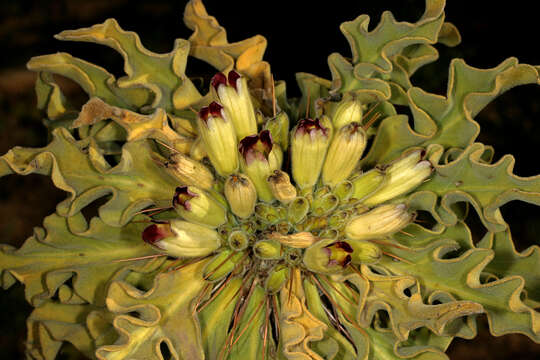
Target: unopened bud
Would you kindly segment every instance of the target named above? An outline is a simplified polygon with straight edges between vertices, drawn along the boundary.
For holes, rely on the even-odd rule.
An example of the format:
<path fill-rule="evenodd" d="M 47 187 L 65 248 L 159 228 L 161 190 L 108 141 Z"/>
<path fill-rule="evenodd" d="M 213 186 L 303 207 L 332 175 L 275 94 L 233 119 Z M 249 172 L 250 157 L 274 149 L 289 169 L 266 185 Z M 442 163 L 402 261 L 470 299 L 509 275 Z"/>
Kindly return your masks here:
<path fill-rule="evenodd" d="M 240 174 L 229 175 L 224 186 L 224 193 L 233 214 L 241 218 L 247 218 L 253 214 L 255 204 L 257 199 L 257 195 L 255 187 L 252 181 L 246 175 Z"/>
<path fill-rule="evenodd" d="M 310 206 L 308 200 L 303 197 L 298 197 L 289 204 L 288 209 L 288 219 L 292 224 L 296 224 L 302 221 L 306 216 L 309 211 Z"/>
<path fill-rule="evenodd" d="M 177 153 L 172 155 L 166 167 L 171 175 L 178 179 L 183 185 L 195 185 L 206 190 L 210 189 L 214 183 L 214 177 L 208 168 L 201 163 L 181 153 Z"/>
<path fill-rule="evenodd" d="M 279 112 L 275 117 L 270 119 L 265 122 L 264 129 L 269 130 L 275 143 L 278 143 L 282 149 L 288 149 L 289 133 L 289 118 L 285 112 Z"/>
<path fill-rule="evenodd" d="M 329 143 L 329 139 L 328 128 L 323 127 L 320 123 L 318 119 L 301 119 L 294 130 L 291 139 L 291 149 L 292 169 L 293 179 L 300 188 L 311 188 L 316 184 L 322 168 Z"/>
<path fill-rule="evenodd" d="M 266 203 L 258 203 L 255 207 L 255 212 L 256 216 L 268 224 L 274 224 L 283 218 L 280 213 L 276 207 Z"/>
<path fill-rule="evenodd" d="M 318 273 L 326 274 L 330 274 L 342 271 L 351 261 L 351 254 L 353 250 L 347 242 L 341 241 L 336 241 L 332 239 L 324 239 L 314 244 L 305 250 L 303 260 L 304 264 L 308 270 Z"/>
<path fill-rule="evenodd" d="M 273 200 L 273 196 L 267 181 L 268 176 L 281 167 L 283 156 L 282 152 L 278 145 L 274 144 L 271 136 L 269 130 L 262 130 L 259 135 L 254 135 L 243 138 L 239 145 L 239 151 L 241 155 L 241 163 L 242 171 L 250 177 L 254 184 L 260 199 L 268 202 Z"/>
<path fill-rule="evenodd" d="M 351 239 L 361 240 L 366 239 L 383 237 L 399 231 L 410 223 L 413 219 L 413 215 L 407 211 L 407 207 L 403 204 L 391 204 L 380 206 L 357 216 L 351 219 L 345 228 L 346 236 Z"/>
<path fill-rule="evenodd" d="M 207 225 L 213 227 L 217 227 L 223 224 L 227 221 L 226 211 L 220 204 L 220 203 L 202 190 L 194 186 L 185 186 L 181 187 L 177 187 L 172 203 L 177 213 L 185 219 L 189 221 Z"/>
<path fill-rule="evenodd" d="M 313 215 L 317 216 L 321 216 L 329 213 L 335 209 L 339 205 L 339 200 L 337 196 L 331 193 L 329 193 L 320 197 L 316 197 L 312 202 L 311 206 Z"/>
<path fill-rule="evenodd" d="M 225 249 L 218 254 L 213 257 L 205 267 L 203 271 L 203 279 L 210 281 L 215 281 L 220 279 L 227 275 L 233 271 L 237 264 L 243 257 L 243 253 L 239 252 L 234 252 L 229 249 Z"/>
<path fill-rule="evenodd" d="M 349 98 L 342 100 L 336 109 L 333 118 L 333 123 L 335 128 L 339 129 L 346 125 L 354 122 L 361 123 L 362 118 L 363 114 L 361 102 L 355 99 L 353 99 Z"/>
<path fill-rule="evenodd" d="M 351 123 L 337 130 L 328 150 L 322 172 L 323 183 L 331 186 L 335 186 L 342 181 L 348 178 L 353 171 L 363 152 L 366 146 L 367 137 L 364 131 L 358 123 Z"/>
<path fill-rule="evenodd" d="M 221 245 L 221 238 L 217 232 L 205 226 L 179 220 L 169 220 L 171 221 L 153 224 L 147 227 L 142 234 L 143 240 L 153 246 L 161 252 L 174 257 L 180 258 L 206 256 L 218 249 Z"/>
<path fill-rule="evenodd" d="M 352 197 L 358 200 L 362 200 L 368 196 L 373 194 L 377 190 L 382 187 L 382 186 L 386 180 L 385 173 L 384 171 L 377 168 L 371 170 L 361 174 L 351 180 L 354 188 L 353 192 Z"/>
<path fill-rule="evenodd" d="M 274 260 L 279 259 L 283 256 L 282 247 L 278 240 L 272 239 L 265 239 L 256 242 L 253 246 L 253 251 L 256 256 L 264 260 Z"/>
<path fill-rule="evenodd" d="M 289 267 L 283 264 L 275 266 L 270 272 L 264 284 L 266 291 L 272 294 L 278 292 L 283 286 L 287 280 L 290 272 Z"/>
<path fill-rule="evenodd" d="M 207 154 L 212 164 L 218 173 L 223 176 L 229 175 L 237 171 L 239 166 L 237 146 L 237 139 L 233 125 L 226 115 L 221 105 L 216 102 L 212 102 L 208 107 L 203 107 L 199 113 L 199 131 Z"/>
<path fill-rule="evenodd" d="M 237 251 L 241 251 L 245 249 L 246 249 L 249 244 L 249 239 L 247 235 L 244 231 L 240 230 L 235 230 L 230 233 L 228 237 L 228 241 L 229 245 L 233 250 Z"/>
<path fill-rule="evenodd" d="M 348 181 L 344 181 L 340 183 L 333 189 L 333 193 L 338 197 L 341 202 L 345 202 L 350 199 L 353 195 L 354 190 L 354 186 L 352 182 Z"/>
<path fill-rule="evenodd" d="M 372 243 L 366 241 L 356 240 L 351 240 L 347 242 L 353 248 L 352 259 L 352 263 L 356 264 L 360 264 L 365 263 L 370 264 L 378 262 L 382 256 L 382 252 L 378 246 Z"/>
<path fill-rule="evenodd" d="M 417 187 L 426 179 L 431 175 L 433 169 L 431 164 L 428 160 L 421 161 L 421 151 L 416 151 L 392 164 L 386 169 L 386 174 L 387 178 L 384 184 L 371 195 L 364 200 L 364 204 L 370 206 L 378 204 L 405 194 Z"/>
<path fill-rule="evenodd" d="M 287 204 L 296 198 L 297 194 L 296 188 L 292 184 L 290 181 L 289 175 L 285 172 L 281 170 L 274 170 L 273 172 L 267 179 L 270 189 L 274 197 L 282 203 Z"/>
<path fill-rule="evenodd" d="M 223 73 L 216 74 L 212 79 L 211 83 L 217 98 L 223 106 L 228 117 L 233 124 L 238 138 L 241 139 L 247 136 L 252 135 L 257 133 L 257 123 L 255 113 L 246 79 L 232 69 L 226 78 Z"/>

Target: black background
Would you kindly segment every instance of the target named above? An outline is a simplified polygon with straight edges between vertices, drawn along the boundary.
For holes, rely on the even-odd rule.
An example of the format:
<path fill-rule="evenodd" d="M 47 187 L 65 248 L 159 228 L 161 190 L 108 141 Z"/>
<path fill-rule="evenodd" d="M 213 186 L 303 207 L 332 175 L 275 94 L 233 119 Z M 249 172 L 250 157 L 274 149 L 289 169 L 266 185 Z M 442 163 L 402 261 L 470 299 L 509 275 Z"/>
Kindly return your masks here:
<path fill-rule="evenodd" d="M 43 146 L 46 142 L 46 131 L 41 124 L 41 113 L 34 109 L 33 74 L 25 70 L 25 64 L 32 56 L 65 51 L 105 67 L 116 76 L 122 76 L 122 58 L 112 50 L 98 45 L 57 41 L 52 36 L 62 30 L 90 26 L 111 17 L 115 17 L 124 29 L 138 32 L 145 47 L 156 52 L 169 52 L 176 37 L 188 38 L 191 32 L 181 23 L 185 1 L 70 0 L 56 1 L 1 1 L 0 7 L 0 155 L 16 145 Z M 299 96 L 294 80 L 294 72 L 310 72 L 330 79 L 326 59 L 331 52 L 338 52 L 350 56 L 348 45 L 338 28 L 340 23 L 365 13 L 371 16 L 371 29 L 376 25 L 383 10 L 391 10 L 399 21 L 416 21 L 424 10 L 424 0 L 383 1 L 379 0 L 361 1 L 205 1 L 206 8 L 227 30 L 230 43 L 261 33 L 269 40 L 265 59 L 270 62 L 275 78 L 287 81 L 289 95 Z M 455 49 L 437 45 L 440 55 L 439 61 L 420 70 L 412 79 L 413 84 L 435 93 L 445 94 L 449 61 L 455 57 L 464 58 L 469 65 L 484 68 L 494 67 L 509 56 L 516 56 L 522 63 L 539 64 L 537 13 L 533 10 L 534 0 L 515 0 L 511 2 L 463 1 L 449 1 L 446 7 L 446 19 L 457 26 L 464 40 Z M 528 85 L 511 90 L 486 107 L 476 118 L 483 128 L 478 141 L 494 146 L 497 158 L 509 152 L 517 157 L 515 173 L 524 177 L 539 173 L 538 148 L 540 141 L 540 87 Z M 34 175 L 26 177 L 9 176 L 0 179 L 0 240 L 18 246 L 31 234 L 32 226 L 39 226 L 43 217 L 54 211 L 55 205 L 66 195 L 54 188 L 47 178 Z M 536 359 L 540 357 L 540 347 L 521 335 L 512 335 L 495 338 L 489 335 L 484 321 L 479 324 L 480 336 L 473 341 L 456 340 L 449 349 L 450 359 Z M 0 293 L 0 346 L 2 358 L 17 359 L 24 357 L 25 319 L 31 309 L 24 301 L 21 285 Z M 540 211 L 532 205 L 513 203 L 503 206 L 503 214 L 512 226 L 514 238 L 520 250 L 538 242 Z M 195 75 L 207 68 L 188 63 L 188 74 Z M 64 90 L 69 95 L 80 96 L 76 86 L 67 86 Z M 69 358 L 67 349 L 62 358 Z"/>

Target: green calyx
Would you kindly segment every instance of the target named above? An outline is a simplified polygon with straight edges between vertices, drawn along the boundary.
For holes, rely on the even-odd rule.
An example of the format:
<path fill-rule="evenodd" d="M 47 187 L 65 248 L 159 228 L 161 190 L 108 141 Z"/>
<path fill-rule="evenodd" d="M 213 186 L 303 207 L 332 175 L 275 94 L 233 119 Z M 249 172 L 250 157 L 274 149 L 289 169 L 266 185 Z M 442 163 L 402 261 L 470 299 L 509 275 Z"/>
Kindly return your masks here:
<path fill-rule="evenodd" d="M 136 34 L 123 30 L 115 20 L 57 35 L 62 40 L 93 42 L 111 47 L 124 56 L 126 76 L 118 79 L 100 67 L 63 53 L 35 57 L 27 67 L 37 72 L 38 107 L 47 113 L 52 142 L 40 149 L 15 148 L 0 158 L 0 175 L 37 173 L 51 176 L 54 184 L 70 194 L 19 249 L 4 244 L 0 249 L 1 282 L 5 289 L 17 281 L 24 283 L 27 300 L 36 308 L 29 319 L 28 357 L 52 360 L 67 341 L 88 357 L 100 359 L 157 359 L 161 358 L 208 359 L 445 359 L 444 352 L 454 337 L 474 338 L 477 314 L 486 314 L 492 334 L 521 333 L 540 343 L 540 300 L 539 247 L 517 252 L 500 206 L 516 199 L 540 205 L 540 178 L 513 175 L 514 158 L 506 155 L 494 164 L 492 148 L 476 142 L 479 126 L 473 119 L 489 101 L 514 86 L 539 82 L 538 68 L 510 59 L 489 70 L 475 69 L 456 59 L 450 65 L 448 93 L 444 96 L 427 93 L 409 81 L 418 68 L 438 58 L 434 44 L 456 45 L 461 37 L 453 25 L 445 22 L 444 1 L 426 0 L 426 10 L 418 22 L 398 22 L 386 11 L 379 25 L 368 31 L 369 19 L 365 14 L 340 26 L 353 51 L 351 58 L 335 53 L 328 57 L 331 80 L 304 73 L 296 74 L 302 98 L 287 98 L 284 81 L 274 81 L 269 64 L 262 60 L 267 41 L 260 35 L 230 44 L 223 29 L 198 0 L 189 1 L 183 18 L 193 33 L 189 40 L 178 39 L 170 54 L 156 54 L 144 48 Z M 217 73 L 202 94 L 186 74 L 190 56 L 211 64 Z M 76 81 L 88 94 L 89 102 L 75 112 L 52 76 L 60 75 Z M 473 241 L 466 214 L 475 211 L 486 231 L 483 239 Z M 82 211 L 96 201 L 103 201 L 96 215 L 88 221 Z M 398 113 L 406 105 L 414 119 Z"/>

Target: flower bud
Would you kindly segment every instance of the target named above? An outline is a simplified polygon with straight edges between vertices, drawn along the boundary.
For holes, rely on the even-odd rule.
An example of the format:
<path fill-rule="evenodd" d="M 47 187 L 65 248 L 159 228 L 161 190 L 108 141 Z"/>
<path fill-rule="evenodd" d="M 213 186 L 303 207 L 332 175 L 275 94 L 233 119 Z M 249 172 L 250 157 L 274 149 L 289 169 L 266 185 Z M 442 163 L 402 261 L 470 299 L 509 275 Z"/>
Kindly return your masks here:
<path fill-rule="evenodd" d="M 289 133 L 289 118 L 285 112 L 279 112 L 275 117 L 270 119 L 265 123 L 264 128 L 270 131 L 273 140 L 280 145 L 282 149 L 288 149 Z"/>
<path fill-rule="evenodd" d="M 263 220 L 267 224 L 274 224 L 281 220 L 282 218 L 277 208 L 269 204 L 263 203 L 258 203 L 255 207 L 255 213 L 259 219 Z"/>
<path fill-rule="evenodd" d="M 274 197 L 282 203 L 287 204 L 296 198 L 297 194 L 296 188 L 292 184 L 290 181 L 289 175 L 285 172 L 281 170 L 274 170 L 273 172 L 267 179 L 270 189 Z"/>
<path fill-rule="evenodd" d="M 392 164 L 386 169 L 386 174 L 387 178 L 384 184 L 362 202 L 369 206 L 378 204 L 405 194 L 417 187 L 432 174 L 432 165 L 428 160 L 420 161 L 421 157 L 421 151 L 416 151 Z"/>
<path fill-rule="evenodd" d="M 353 171 L 365 148 L 367 137 L 364 131 L 358 123 L 351 123 L 338 130 L 333 139 L 328 150 L 322 171 L 322 180 L 325 185 L 335 186 L 342 181 L 348 178 Z"/>
<path fill-rule="evenodd" d="M 227 179 L 224 186 L 224 193 L 233 214 L 241 218 L 247 218 L 253 214 L 255 204 L 257 199 L 257 195 L 255 187 L 252 181 L 246 176 L 242 174 L 237 174 L 233 175 L 230 175 Z"/>
<path fill-rule="evenodd" d="M 223 106 L 228 117 L 233 124 L 237 137 L 240 139 L 257 133 L 257 123 L 255 113 L 246 79 L 232 69 L 226 78 L 223 73 L 218 73 L 212 78 L 211 83 L 217 98 Z"/>
<path fill-rule="evenodd" d="M 221 239 L 219 235 L 216 231 L 204 226 L 181 220 L 170 220 L 170 221 L 153 224 L 147 227 L 142 234 L 143 240 L 153 246 L 161 252 L 174 257 L 180 258 L 205 256 L 210 254 L 216 250 L 221 246 Z"/>
<path fill-rule="evenodd" d="M 321 216 L 329 213 L 337 207 L 339 203 L 339 199 L 335 194 L 329 193 L 320 197 L 316 197 L 312 202 L 311 206 L 313 215 L 317 216 Z"/>
<path fill-rule="evenodd" d="M 257 242 L 253 245 L 253 250 L 255 255 L 260 258 L 264 260 L 275 260 L 279 259 L 283 256 L 282 247 L 278 240 L 272 239 L 265 239 Z"/>
<path fill-rule="evenodd" d="M 177 213 L 186 220 L 213 227 L 217 227 L 223 224 L 227 221 L 226 210 L 221 206 L 219 202 L 207 194 L 202 190 L 194 186 L 184 186 L 182 187 L 177 187 L 172 203 Z"/>
<path fill-rule="evenodd" d="M 302 221 L 306 216 L 309 211 L 309 207 L 310 207 L 309 203 L 307 199 L 303 197 L 298 197 L 288 205 L 288 219 L 292 224 L 296 224 Z"/>
<path fill-rule="evenodd" d="M 223 176 L 229 175 L 237 171 L 239 163 L 238 160 L 237 139 L 233 125 L 224 112 L 222 106 L 216 102 L 212 102 L 208 107 L 203 107 L 199 113 L 199 132 L 208 156 L 212 164 L 218 173 Z"/>
<path fill-rule="evenodd" d="M 318 119 L 301 119 L 293 132 L 291 139 L 291 154 L 293 179 L 300 188 L 311 188 L 316 184 L 322 168 L 329 142 L 328 128 L 323 127 L 320 123 Z"/>
<path fill-rule="evenodd" d="M 355 99 L 345 99 L 340 102 L 335 111 L 334 115 L 332 119 L 335 128 L 339 129 L 349 124 L 354 122 L 361 123 L 362 118 L 363 114 L 361 102 Z"/>
<path fill-rule="evenodd" d="M 354 188 L 352 197 L 358 200 L 362 200 L 368 196 L 373 194 L 377 189 L 381 188 L 384 183 L 386 178 L 383 170 L 376 168 L 361 174 L 351 180 Z"/>
<path fill-rule="evenodd" d="M 413 220 L 413 215 L 408 212 L 405 204 L 390 204 L 380 206 L 359 215 L 351 219 L 345 227 L 346 236 L 351 239 L 359 240 L 383 237 L 399 231 Z"/>
<path fill-rule="evenodd" d="M 282 288 L 284 284 L 287 280 L 290 272 L 289 267 L 283 264 L 275 266 L 270 272 L 264 284 L 265 290 L 271 294 L 276 293 Z"/>
<path fill-rule="evenodd" d="M 353 249 L 353 253 L 351 255 L 352 259 L 351 262 L 355 264 L 361 264 L 365 263 L 370 264 L 378 262 L 382 256 L 382 252 L 378 246 L 374 244 L 367 241 L 351 240 L 347 242 L 351 247 Z"/>
<path fill-rule="evenodd" d="M 302 249 L 310 246 L 314 243 L 320 239 L 309 232 L 300 232 L 288 235 L 284 235 L 276 232 L 274 232 L 268 235 L 268 239 L 274 239 L 278 241 L 283 245 L 294 248 Z"/>
<path fill-rule="evenodd" d="M 241 163 L 242 171 L 248 175 L 257 189 L 257 193 L 260 199 L 268 202 L 273 200 L 273 196 L 267 180 L 268 176 L 281 167 L 283 156 L 281 149 L 273 143 L 269 130 L 263 130 L 257 135 L 247 136 L 240 141 L 239 147 L 239 151 L 241 155 Z"/>
<path fill-rule="evenodd" d="M 246 249 L 249 244 L 249 239 L 247 235 L 244 231 L 240 230 L 235 230 L 230 233 L 228 237 L 228 241 L 229 245 L 233 250 L 237 251 L 241 251 L 245 249 Z"/>
<path fill-rule="evenodd" d="M 234 252 L 229 249 L 225 249 L 218 254 L 213 257 L 208 263 L 205 267 L 203 271 L 203 279 L 210 281 L 215 281 L 220 279 L 232 272 L 238 263 L 243 257 L 243 253 L 239 252 Z"/>
<path fill-rule="evenodd" d="M 351 254 L 353 250 L 347 242 L 341 241 L 336 241 L 332 239 L 325 239 L 315 243 L 305 250 L 303 260 L 304 264 L 308 270 L 318 273 L 327 274 L 335 273 L 343 270 L 351 261 Z"/>
<path fill-rule="evenodd" d="M 214 182 L 214 177 L 208 168 L 201 163 L 181 153 L 177 153 L 172 155 L 166 167 L 170 174 L 180 181 L 184 185 L 196 185 L 201 188 L 207 190 L 213 186 Z"/>
<path fill-rule="evenodd" d="M 333 193 L 338 197 L 341 202 L 345 202 L 351 198 L 353 196 L 354 186 L 350 181 L 342 181 L 333 189 Z"/>

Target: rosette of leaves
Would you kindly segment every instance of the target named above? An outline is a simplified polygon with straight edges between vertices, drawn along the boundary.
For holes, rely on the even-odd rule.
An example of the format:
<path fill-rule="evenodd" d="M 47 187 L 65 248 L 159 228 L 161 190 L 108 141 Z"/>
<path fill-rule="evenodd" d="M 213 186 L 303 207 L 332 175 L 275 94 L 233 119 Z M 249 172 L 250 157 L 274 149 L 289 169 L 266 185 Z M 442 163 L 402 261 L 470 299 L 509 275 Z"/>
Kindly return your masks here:
<path fill-rule="evenodd" d="M 5 245 L 0 248 L 1 282 L 5 289 L 18 281 L 24 284 L 27 301 L 35 307 L 28 320 L 27 355 L 34 359 L 54 359 L 65 341 L 92 359 L 444 359 L 446 349 L 455 337 L 471 339 L 476 335 L 476 316 L 486 314 L 492 334 L 521 333 L 540 343 L 540 257 L 538 245 L 518 253 L 499 207 L 513 200 L 540 203 L 540 176 L 522 178 L 513 174 L 514 158 L 507 155 L 493 162 L 493 149 L 476 141 L 480 128 L 474 117 L 493 99 L 516 85 L 539 83 L 538 67 L 522 64 L 512 57 L 493 69 L 475 69 L 459 59 L 451 62 L 446 97 L 427 93 L 409 81 L 417 69 L 437 59 L 436 43 L 454 47 L 461 39 L 453 24 L 445 22 L 444 1 L 427 0 L 424 14 L 416 23 L 398 22 L 388 11 L 371 32 L 366 14 L 340 26 L 352 49 L 352 57 L 332 53 L 328 59 L 332 80 L 301 72 L 296 75 L 302 98 L 287 98 L 284 81 L 275 82 L 268 63 L 262 60 L 267 41 L 260 35 L 229 44 L 225 31 L 198 0 L 190 1 L 183 18 L 193 33 L 189 40 L 177 39 L 171 53 L 157 54 L 145 49 L 136 34 L 124 30 L 112 19 L 92 27 L 59 33 L 58 39 L 93 42 L 113 48 L 123 56 L 126 75 L 118 79 L 100 67 L 61 52 L 32 58 L 27 67 L 37 73 L 38 107 L 46 113 L 53 140 L 42 149 L 16 147 L 0 158 L 0 175 L 37 173 L 51 176 L 53 183 L 69 195 L 19 249 Z M 211 64 L 217 72 L 203 94 L 184 73 L 190 55 Z M 61 75 L 76 81 L 91 98 L 80 110 L 72 107 L 52 75 Z M 468 212 L 476 212 L 487 232 L 483 238 L 474 243 L 466 220 Z M 98 214 L 88 221 L 81 211 L 99 201 Z M 409 107 L 412 118 L 399 113 L 400 105 Z"/>

